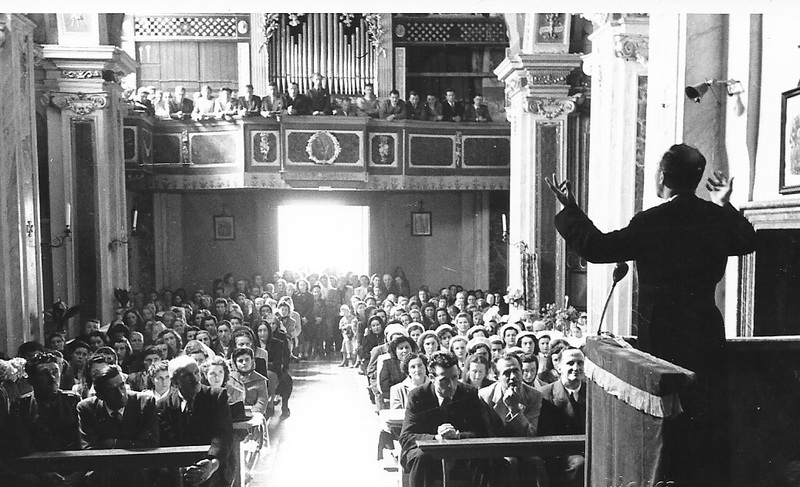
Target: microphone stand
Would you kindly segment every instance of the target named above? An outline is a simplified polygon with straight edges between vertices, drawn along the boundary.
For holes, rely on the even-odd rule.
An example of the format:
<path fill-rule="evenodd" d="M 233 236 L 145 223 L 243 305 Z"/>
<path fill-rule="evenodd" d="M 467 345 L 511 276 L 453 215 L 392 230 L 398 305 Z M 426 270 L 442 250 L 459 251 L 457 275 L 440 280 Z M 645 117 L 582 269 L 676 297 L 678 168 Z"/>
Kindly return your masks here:
<path fill-rule="evenodd" d="M 627 275 L 629 268 L 628 264 L 624 262 L 618 262 L 615 267 L 613 274 L 613 282 L 605 303 L 599 324 L 597 330 L 597 335 L 599 336 L 601 332 L 603 322 L 609 303 L 617 284 Z"/>

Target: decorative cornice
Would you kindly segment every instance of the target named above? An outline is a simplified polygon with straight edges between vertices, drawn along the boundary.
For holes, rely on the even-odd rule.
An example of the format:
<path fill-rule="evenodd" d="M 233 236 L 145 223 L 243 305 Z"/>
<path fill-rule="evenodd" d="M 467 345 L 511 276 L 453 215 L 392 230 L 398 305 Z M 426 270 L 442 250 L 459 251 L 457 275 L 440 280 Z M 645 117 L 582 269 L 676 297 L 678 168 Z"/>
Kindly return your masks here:
<path fill-rule="evenodd" d="M 646 66 L 648 62 L 649 54 L 649 39 L 646 35 L 622 33 L 614 36 L 614 48 L 616 57 L 629 61 L 634 61 Z"/>
<path fill-rule="evenodd" d="M 544 117 L 551 120 L 557 118 L 567 115 L 575 110 L 576 106 L 576 100 L 572 97 L 564 98 L 542 97 L 531 96 L 527 98 L 527 102 L 524 107 L 525 111 L 532 114 Z"/>
<path fill-rule="evenodd" d="M 567 70 L 550 71 L 552 70 L 543 70 L 535 72 L 529 72 L 527 76 L 528 85 L 553 85 L 566 84 L 567 76 L 570 72 L 563 72 Z"/>
<path fill-rule="evenodd" d="M 79 116 L 84 116 L 88 115 L 97 109 L 105 109 L 108 105 L 108 93 L 103 92 L 97 93 L 76 93 L 50 92 L 50 103 L 54 106 L 61 109 L 69 108 L 74 113 Z"/>

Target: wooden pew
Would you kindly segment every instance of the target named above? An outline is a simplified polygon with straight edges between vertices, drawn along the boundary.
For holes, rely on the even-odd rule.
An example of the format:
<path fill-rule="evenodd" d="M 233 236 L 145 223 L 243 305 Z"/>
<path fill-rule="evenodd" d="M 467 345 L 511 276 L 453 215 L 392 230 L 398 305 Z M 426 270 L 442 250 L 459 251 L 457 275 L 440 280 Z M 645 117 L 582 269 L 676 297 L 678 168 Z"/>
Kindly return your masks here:
<path fill-rule="evenodd" d="M 61 469 L 80 470 L 137 469 L 156 467 L 181 467 L 193 464 L 207 456 L 209 445 L 164 447 L 146 449 L 111 449 L 77 450 L 35 453 L 22 457 L 3 459 L 2 463 L 12 471 L 18 473 L 36 473 L 56 471 Z"/>
<path fill-rule="evenodd" d="M 551 436 L 525 437 L 494 437 L 474 438 L 455 440 L 417 440 L 417 446 L 424 452 L 442 461 L 443 487 L 448 486 L 448 472 L 447 463 L 454 460 L 463 459 L 538 456 L 542 457 L 573 454 L 584 454 L 586 442 L 586 435 L 553 435 Z"/>

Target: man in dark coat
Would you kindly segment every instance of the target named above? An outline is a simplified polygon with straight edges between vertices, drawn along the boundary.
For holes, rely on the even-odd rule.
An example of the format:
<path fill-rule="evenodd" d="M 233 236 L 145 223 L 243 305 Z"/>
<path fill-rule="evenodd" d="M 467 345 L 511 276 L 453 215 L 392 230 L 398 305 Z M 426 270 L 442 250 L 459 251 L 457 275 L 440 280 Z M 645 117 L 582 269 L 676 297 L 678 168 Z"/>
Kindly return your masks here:
<path fill-rule="evenodd" d="M 474 97 L 474 103 L 465 108 L 464 117 L 465 121 L 470 122 L 491 122 L 492 119 L 487 106 L 483 102 L 484 100 L 482 95 L 479 94 Z"/>
<path fill-rule="evenodd" d="M 80 445 L 82 449 L 137 448 L 157 447 L 159 443 L 159 426 L 154 397 L 150 394 L 127 391 L 125 383 L 118 367 L 107 365 L 98 371 L 93 379 L 96 395 L 82 400 L 77 406 L 79 421 Z M 88 486 L 112 486 L 117 487 L 142 485 L 146 482 L 142 470 L 109 470 L 91 472 L 88 479 Z"/>
<path fill-rule="evenodd" d="M 410 391 L 400 439 L 402 450 L 400 462 L 404 469 L 409 473 L 410 487 L 432 487 L 436 481 L 441 479 L 441 463 L 418 448 L 416 444 L 417 440 L 450 439 L 460 439 L 487 436 L 487 419 L 476 389 L 471 386 L 459 382 L 460 371 L 457 356 L 446 352 L 440 351 L 432 354 L 429 364 L 431 382 Z"/>
<path fill-rule="evenodd" d="M 729 202 L 733 182 L 717 171 L 707 182 L 711 202 L 697 198 L 695 191 L 705 169 L 706 160 L 698 150 L 683 143 L 671 147 L 661 159 L 656 182 L 657 195 L 668 202 L 635 215 L 626 228 L 605 234 L 599 231 L 577 205 L 568 182 L 546 181 L 564 208 L 555 218 L 556 227 L 572 249 L 590 262 L 614 262 L 635 260 L 639 283 L 638 326 L 638 348 L 697 373 L 697 384 L 680 397 L 685 413 L 681 420 L 686 423 L 679 438 L 685 458 L 675 460 L 677 480 L 683 480 L 691 485 L 724 485 L 727 468 L 726 415 L 727 399 L 726 380 L 720 364 L 724 364 L 724 322 L 715 302 L 715 287 L 724 275 L 728 256 L 743 255 L 755 250 L 756 241 L 754 228 Z"/>
<path fill-rule="evenodd" d="M 578 348 L 570 347 L 560 351 L 558 360 L 559 380 L 549 384 L 540 390 L 543 397 L 540 421 L 542 435 L 570 435 L 585 434 L 586 424 L 586 388 L 584 370 L 584 355 Z M 550 480 L 554 485 L 583 486 L 585 458 L 581 455 L 566 455 L 546 459 L 546 466 Z"/>
<path fill-rule="evenodd" d="M 78 450 L 78 421 L 77 406 L 80 398 L 77 394 L 59 389 L 60 379 L 59 356 L 49 352 L 37 352 L 25 365 L 25 371 L 29 378 L 33 391 L 22 396 L 16 403 L 12 404 L 7 430 L 0 434 L 0 453 L 17 456 L 38 452 L 73 450 Z M 44 472 L 33 474 L 23 474 L 0 477 L 10 485 L 56 485 L 65 481 L 76 482 L 83 476 L 83 472 L 74 472 L 64 469 L 58 472 Z"/>
<path fill-rule="evenodd" d="M 455 90 L 451 88 L 446 91 L 446 98 L 442 105 L 442 120 L 453 122 L 461 122 L 464 116 L 464 105 L 460 102 L 456 101 L 455 94 Z"/>
<path fill-rule="evenodd" d="M 312 103 L 310 98 L 300 93 L 299 88 L 297 83 L 291 83 L 288 92 L 282 97 L 282 107 L 286 114 L 291 115 L 312 115 Z"/>
<path fill-rule="evenodd" d="M 260 115 L 262 101 L 260 97 L 253 94 L 254 86 L 248 83 L 245 88 L 245 95 L 238 98 L 238 105 L 239 115 L 245 117 L 250 117 Z"/>
<path fill-rule="evenodd" d="M 162 446 L 210 445 L 206 458 L 186 468 L 184 479 L 192 485 L 197 484 L 210 487 L 230 485 L 236 468 L 233 453 L 233 432 L 231 412 L 228 402 L 228 397 L 225 389 L 201 385 L 199 368 L 193 358 L 185 355 L 170 360 L 169 369 L 173 390 L 158 400 L 157 405 Z"/>

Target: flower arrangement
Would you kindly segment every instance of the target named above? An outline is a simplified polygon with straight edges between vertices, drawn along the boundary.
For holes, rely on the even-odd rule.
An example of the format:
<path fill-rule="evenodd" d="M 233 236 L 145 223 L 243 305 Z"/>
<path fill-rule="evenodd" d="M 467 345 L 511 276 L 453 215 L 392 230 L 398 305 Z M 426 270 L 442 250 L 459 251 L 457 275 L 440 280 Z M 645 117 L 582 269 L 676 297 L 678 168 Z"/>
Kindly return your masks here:
<path fill-rule="evenodd" d="M 4 360 L 0 359 L 0 382 L 17 382 L 19 379 L 27 377 L 27 375 L 24 370 L 26 362 L 24 358 L 16 357 L 9 360 Z"/>
<path fill-rule="evenodd" d="M 267 46 L 270 40 L 274 35 L 279 28 L 279 24 L 280 14 L 276 13 L 264 13 L 263 16 L 262 31 L 265 40 L 260 49 L 262 49 Z"/>
<path fill-rule="evenodd" d="M 564 333 L 568 333 L 570 322 L 579 320 L 580 314 L 578 310 L 568 304 L 568 298 L 566 298 L 563 306 L 559 307 L 554 303 L 549 304 L 540 311 L 540 319 L 546 323 L 546 328 L 560 331 Z"/>
<path fill-rule="evenodd" d="M 378 55 L 386 56 L 385 48 L 382 45 L 385 32 L 381 24 L 381 16 L 377 13 L 364 13 L 364 18 L 367 28 L 368 36 L 371 44 Z"/>
<path fill-rule="evenodd" d="M 516 306 L 517 307 L 524 307 L 524 294 L 523 289 L 507 287 L 507 293 L 504 297 L 504 300 L 507 304 Z"/>

